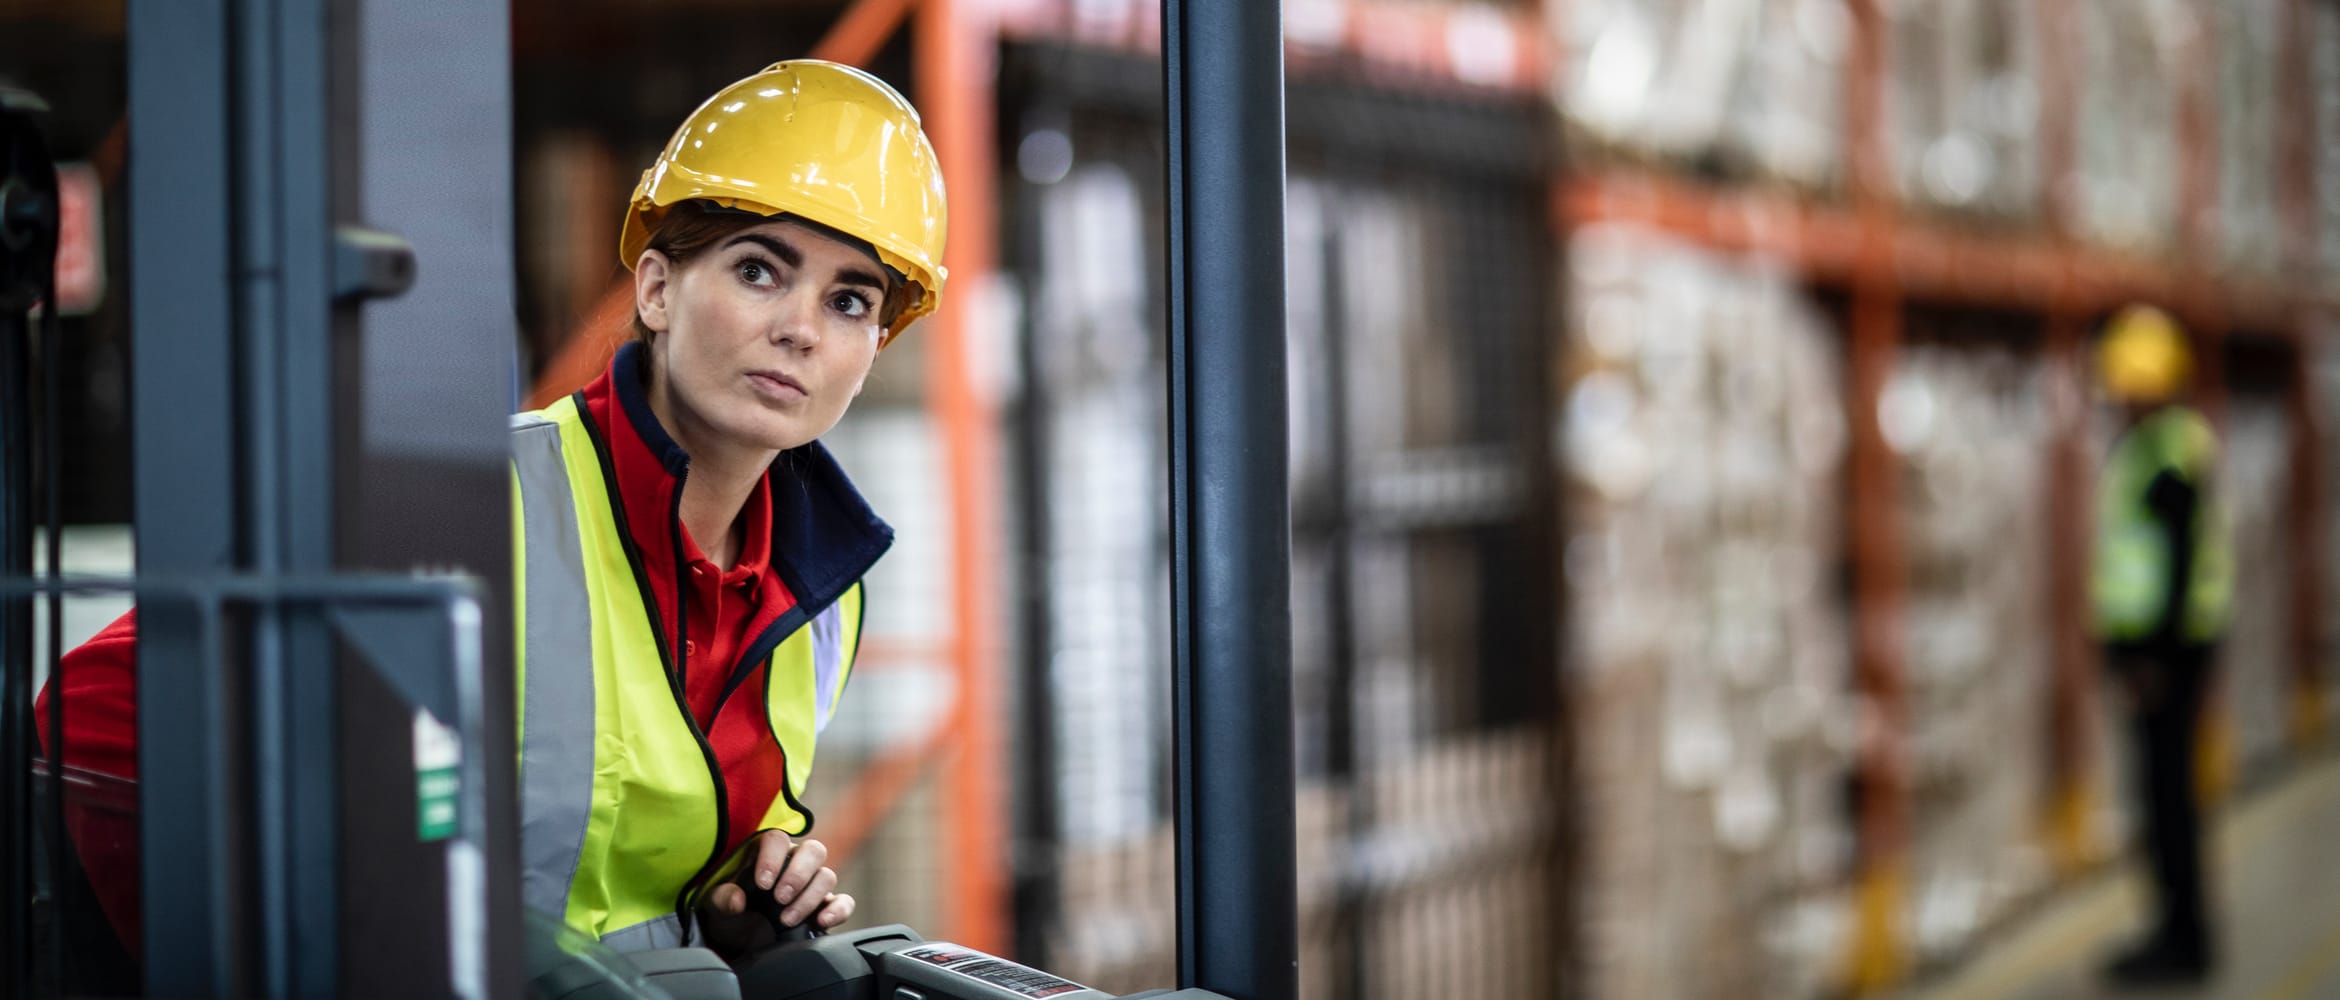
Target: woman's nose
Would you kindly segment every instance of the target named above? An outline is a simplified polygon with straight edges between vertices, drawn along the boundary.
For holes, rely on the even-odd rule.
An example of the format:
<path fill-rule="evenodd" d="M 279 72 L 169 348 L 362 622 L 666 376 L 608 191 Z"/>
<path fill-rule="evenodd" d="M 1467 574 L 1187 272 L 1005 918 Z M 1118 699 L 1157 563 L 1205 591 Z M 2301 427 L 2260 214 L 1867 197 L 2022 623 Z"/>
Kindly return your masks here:
<path fill-rule="evenodd" d="M 773 341 L 778 345 L 801 351 L 809 351 L 820 343 L 820 296 L 809 288 L 783 297 L 773 318 Z"/>

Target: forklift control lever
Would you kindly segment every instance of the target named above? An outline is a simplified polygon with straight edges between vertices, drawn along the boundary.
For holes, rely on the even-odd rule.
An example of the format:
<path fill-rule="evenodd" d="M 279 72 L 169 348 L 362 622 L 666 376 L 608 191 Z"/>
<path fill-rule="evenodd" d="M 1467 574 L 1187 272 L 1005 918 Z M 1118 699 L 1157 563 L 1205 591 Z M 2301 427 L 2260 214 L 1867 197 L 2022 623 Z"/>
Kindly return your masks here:
<path fill-rule="evenodd" d="M 771 891 L 755 885 L 753 866 L 744 865 L 734 881 L 745 891 L 748 910 L 765 918 L 774 933 L 775 946 L 800 941 L 808 941 L 823 936 L 823 932 L 811 918 L 799 925 L 784 924 L 783 908 Z"/>

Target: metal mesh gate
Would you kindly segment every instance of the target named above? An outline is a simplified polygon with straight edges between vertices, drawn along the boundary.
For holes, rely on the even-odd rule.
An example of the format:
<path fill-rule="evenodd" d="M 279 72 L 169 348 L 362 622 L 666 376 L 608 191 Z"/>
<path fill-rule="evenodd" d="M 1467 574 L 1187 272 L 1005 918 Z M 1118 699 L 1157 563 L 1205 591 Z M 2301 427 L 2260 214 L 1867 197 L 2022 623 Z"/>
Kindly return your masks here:
<path fill-rule="evenodd" d="M 1406 151 L 1405 110 L 1376 130 L 1343 116 L 1343 89 L 1293 84 L 1292 180 L 1287 197 L 1287 338 L 1292 459 L 1292 605 L 1303 993 L 1330 998 L 1434 998 L 1461 993 L 1546 996 L 1558 986 L 1554 747 L 1556 636 L 1544 364 L 1551 254 L 1536 177 Z M 1043 105 L 1050 95 L 1097 94 L 1097 87 L 1032 87 L 1032 106 L 1005 105 L 1021 184 L 1010 195 L 1027 315 L 1020 495 L 1028 570 L 1020 766 L 1018 950 L 1090 985 L 1116 992 L 1172 980 L 1168 790 L 1168 538 L 1165 534 L 1161 154 L 1144 87 L 1150 66 L 1064 52 L 1011 52 L 1009 72 L 1121 79 L 1124 105 Z M 1460 146 L 1532 163 L 1542 133 L 1526 118 Z"/>
<path fill-rule="evenodd" d="M 1322 997 L 1544 996 L 1557 990 L 1558 817 L 1552 764 L 1557 701 L 1552 487 L 1544 395 L 1551 253 L 1537 174 L 1506 174 L 1488 161 L 1535 162 L 1535 123 L 1487 109 L 1402 108 L 1376 125 L 1343 87 L 1294 83 L 1287 220 L 1293 632 L 1303 994 Z M 1003 108 L 1021 184 L 1011 191 L 1011 268 L 1022 276 L 1027 311 L 1020 495 L 1031 593 L 1024 605 L 1019 762 L 1019 952 L 1107 991 L 1159 985 L 1173 978 L 1168 740 L 1167 564 L 1159 126 L 1144 113 L 1145 66 L 1080 53 L 1011 51 L 1008 75 L 1118 79 L 1126 106 L 1045 105 L 1096 86 L 1032 86 L 1030 104 Z M 1445 160 L 1406 123 L 1477 116 L 1484 131 L 1454 145 L 1481 158 Z"/>

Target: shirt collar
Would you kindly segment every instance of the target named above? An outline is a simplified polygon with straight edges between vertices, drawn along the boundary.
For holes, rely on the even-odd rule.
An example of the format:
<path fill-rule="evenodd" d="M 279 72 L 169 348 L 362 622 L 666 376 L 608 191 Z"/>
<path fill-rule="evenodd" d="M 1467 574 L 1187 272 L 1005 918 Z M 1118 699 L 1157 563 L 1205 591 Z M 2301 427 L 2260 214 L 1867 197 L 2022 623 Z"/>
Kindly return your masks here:
<path fill-rule="evenodd" d="M 808 613 L 818 613 L 843 594 L 890 548 L 894 530 L 875 514 L 827 449 L 815 441 L 779 454 L 757 492 L 768 500 L 750 512 L 738 563 L 745 566 L 760 559 L 768 564 Z M 628 471 L 631 463 L 617 462 L 618 488 L 631 516 L 640 508 L 662 519 L 671 517 L 671 491 L 688 472 L 690 457 L 659 422 L 647 399 L 641 344 L 629 342 L 618 350 L 609 370 L 584 391 L 589 404 L 596 395 L 614 396 L 616 407 L 589 407 L 588 412 L 615 412 L 624 419 L 611 419 L 655 460 L 654 470 Z M 637 542 L 646 551 L 666 552 L 670 547 L 664 537 L 642 538 L 637 522 Z"/>

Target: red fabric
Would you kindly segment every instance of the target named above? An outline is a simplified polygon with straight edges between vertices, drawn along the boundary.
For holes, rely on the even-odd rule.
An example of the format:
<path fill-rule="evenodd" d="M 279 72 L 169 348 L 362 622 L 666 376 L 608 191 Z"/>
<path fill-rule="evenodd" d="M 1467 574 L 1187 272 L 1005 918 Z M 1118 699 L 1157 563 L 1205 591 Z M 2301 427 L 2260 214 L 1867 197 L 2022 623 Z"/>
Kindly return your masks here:
<path fill-rule="evenodd" d="M 583 390 L 588 413 L 606 436 L 628 526 L 641 552 L 644 570 L 659 605 L 661 628 L 670 644 L 676 637 L 676 538 L 682 545 L 681 564 L 688 569 L 687 620 L 680 662 L 687 701 L 720 766 L 726 786 L 726 856 L 757 831 L 770 804 L 782 794 L 786 758 L 770 730 L 764 697 L 765 662 L 754 663 L 728 699 L 722 699 L 738 661 L 754 638 L 795 606 L 795 598 L 769 565 L 773 515 L 769 478 L 759 483 L 744 508 L 745 523 L 736 564 L 727 572 L 709 561 L 685 528 L 675 521 L 674 496 L 678 485 L 617 397 L 610 372 Z"/>
<path fill-rule="evenodd" d="M 69 784 L 65 802 L 65 825 L 101 907 L 131 955 L 143 954 L 140 909 L 140 846 L 134 781 L 137 777 L 135 660 L 136 612 L 132 610 L 62 657 L 58 672 L 36 699 L 36 722 L 43 748 L 53 747 L 47 715 L 52 689 L 61 681 L 65 692 L 66 764 L 123 780 L 123 786 L 99 791 Z"/>

